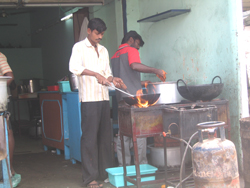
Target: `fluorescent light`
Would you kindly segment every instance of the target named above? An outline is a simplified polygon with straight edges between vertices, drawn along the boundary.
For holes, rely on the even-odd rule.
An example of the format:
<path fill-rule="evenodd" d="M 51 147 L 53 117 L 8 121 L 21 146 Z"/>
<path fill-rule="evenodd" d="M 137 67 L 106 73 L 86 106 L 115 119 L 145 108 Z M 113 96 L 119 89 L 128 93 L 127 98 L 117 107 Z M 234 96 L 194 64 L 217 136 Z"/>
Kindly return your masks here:
<path fill-rule="evenodd" d="M 73 14 L 70 14 L 66 16 L 62 18 L 61 17 L 61 21 L 67 20 L 71 18 L 72 16 L 73 18 Z"/>

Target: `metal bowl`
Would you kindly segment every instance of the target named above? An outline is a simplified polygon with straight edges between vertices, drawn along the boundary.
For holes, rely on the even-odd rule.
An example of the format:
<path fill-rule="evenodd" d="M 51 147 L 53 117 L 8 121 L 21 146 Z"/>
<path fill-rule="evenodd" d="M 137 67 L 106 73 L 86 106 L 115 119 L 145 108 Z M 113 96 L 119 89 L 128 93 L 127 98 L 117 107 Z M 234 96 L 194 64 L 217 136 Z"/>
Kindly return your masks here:
<path fill-rule="evenodd" d="M 220 95 L 223 89 L 224 84 L 222 82 L 221 84 L 221 79 L 219 76 L 213 77 L 212 84 L 194 85 L 189 85 L 189 86 L 181 79 L 180 78 L 177 82 L 177 87 L 178 91 L 182 97 L 186 99 L 194 102 L 199 100 L 206 101 L 210 101 Z M 214 79 L 218 77 L 219 78 L 220 78 L 220 83 L 213 83 Z M 182 86 L 179 86 L 179 82 L 182 82 L 186 85 Z"/>
<path fill-rule="evenodd" d="M 165 167 L 164 160 L 164 148 L 162 147 L 155 147 L 151 145 L 148 145 L 150 146 L 146 146 L 150 149 L 150 164 L 151 164 L 156 167 L 160 168 L 164 168 Z M 167 158 L 167 166 L 169 167 L 173 167 L 180 166 L 181 162 L 181 160 L 180 147 L 168 147 L 166 148 Z M 191 152 L 189 149 L 186 154 L 186 158 L 185 163 L 187 164 L 191 163 Z"/>
<path fill-rule="evenodd" d="M 156 104 L 167 104 L 180 103 L 183 98 L 180 95 L 177 89 L 177 82 L 175 81 L 170 81 L 166 82 L 160 82 L 148 83 L 147 88 L 149 94 L 160 93 L 161 95 L 159 99 Z"/>

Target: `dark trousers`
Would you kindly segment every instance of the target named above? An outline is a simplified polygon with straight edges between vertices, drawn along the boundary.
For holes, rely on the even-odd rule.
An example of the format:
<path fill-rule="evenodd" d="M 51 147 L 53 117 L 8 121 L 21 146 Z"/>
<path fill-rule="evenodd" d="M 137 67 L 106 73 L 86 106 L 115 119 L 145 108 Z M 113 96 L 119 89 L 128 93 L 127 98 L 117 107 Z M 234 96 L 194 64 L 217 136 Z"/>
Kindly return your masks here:
<path fill-rule="evenodd" d="M 81 102 L 81 127 L 82 131 L 81 144 L 81 154 L 82 168 L 83 182 L 85 186 L 92 181 L 98 179 L 104 180 L 108 177 L 107 173 L 104 169 L 111 167 L 112 163 L 111 144 L 112 139 L 111 137 L 111 133 L 110 110 L 109 101 L 100 101 L 96 102 Z"/>

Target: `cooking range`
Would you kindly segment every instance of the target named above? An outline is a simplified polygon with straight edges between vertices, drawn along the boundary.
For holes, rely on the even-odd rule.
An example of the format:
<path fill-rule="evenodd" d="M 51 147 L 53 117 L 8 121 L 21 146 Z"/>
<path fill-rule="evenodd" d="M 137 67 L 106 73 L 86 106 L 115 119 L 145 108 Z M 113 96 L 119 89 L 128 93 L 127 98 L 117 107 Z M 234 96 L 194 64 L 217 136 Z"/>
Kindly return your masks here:
<path fill-rule="evenodd" d="M 177 104 L 158 104 L 144 108 L 140 108 L 136 106 L 124 105 L 118 108 L 119 129 L 120 131 L 122 148 L 124 169 L 124 185 L 127 185 L 126 180 L 140 187 L 143 185 L 161 183 L 161 182 L 170 183 L 167 179 L 167 170 L 166 141 L 166 137 L 163 137 L 165 168 L 165 179 L 143 182 L 141 182 L 141 177 L 149 176 L 153 174 L 140 175 L 137 142 L 137 138 L 146 137 L 162 136 L 162 133 L 171 131 L 174 134 L 179 134 L 180 138 L 184 139 L 188 139 L 192 134 L 198 130 L 196 126 L 199 123 L 209 121 L 214 121 L 218 120 L 223 121 L 228 125 L 228 136 L 230 136 L 230 124 L 228 104 L 228 100 L 217 99 L 207 102 L 198 101 L 194 102 L 183 100 Z M 126 176 L 127 172 L 125 166 L 124 147 L 123 136 L 127 136 L 132 138 L 134 146 L 134 157 L 136 169 L 136 176 L 130 177 Z M 180 143 L 180 147 L 181 159 L 185 149 L 184 143 Z M 182 170 L 182 177 L 185 177 L 185 164 Z M 185 187 L 184 182 L 181 187 Z"/>

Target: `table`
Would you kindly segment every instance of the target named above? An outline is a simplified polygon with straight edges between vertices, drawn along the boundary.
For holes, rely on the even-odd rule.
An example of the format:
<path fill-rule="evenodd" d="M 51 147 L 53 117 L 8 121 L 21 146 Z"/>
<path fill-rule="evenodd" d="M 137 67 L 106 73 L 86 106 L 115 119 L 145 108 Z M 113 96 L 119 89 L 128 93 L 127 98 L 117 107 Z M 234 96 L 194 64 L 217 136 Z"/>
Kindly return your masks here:
<path fill-rule="evenodd" d="M 30 120 L 36 118 L 40 118 L 39 97 L 33 98 L 15 98 L 11 97 L 10 100 L 11 102 L 12 100 L 13 104 L 14 117 L 16 121 L 15 106 L 15 102 L 17 105 L 17 113 L 18 121 L 17 119 L 19 135 L 21 135 L 21 127 L 30 126 L 31 126 L 30 122 L 26 122 L 25 124 L 21 121 L 20 112 L 20 101 L 24 101 L 28 103 L 29 112 L 29 116 Z M 38 107 L 37 109 L 35 105 L 34 105 L 37 101 Z M 38 108 L 38 112 L 36 112 L 37 110 Z"/>

